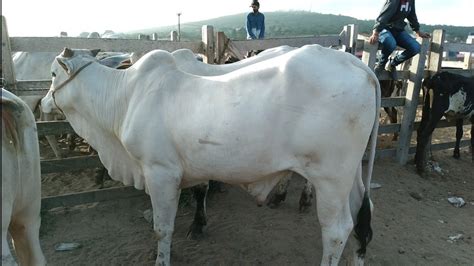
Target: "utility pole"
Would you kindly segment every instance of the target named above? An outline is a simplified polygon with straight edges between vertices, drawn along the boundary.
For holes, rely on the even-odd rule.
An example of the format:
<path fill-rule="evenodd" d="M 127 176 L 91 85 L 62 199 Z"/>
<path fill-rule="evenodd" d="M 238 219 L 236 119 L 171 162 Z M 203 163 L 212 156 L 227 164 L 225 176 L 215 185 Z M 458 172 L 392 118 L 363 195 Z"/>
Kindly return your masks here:
<path fill-rule="evenodd" d="M 178 19 L 178 41 L 180 41 L 180 35 L 181 37 L 180 30 L 180 19 L 181 13 L 177 13 Z"/>

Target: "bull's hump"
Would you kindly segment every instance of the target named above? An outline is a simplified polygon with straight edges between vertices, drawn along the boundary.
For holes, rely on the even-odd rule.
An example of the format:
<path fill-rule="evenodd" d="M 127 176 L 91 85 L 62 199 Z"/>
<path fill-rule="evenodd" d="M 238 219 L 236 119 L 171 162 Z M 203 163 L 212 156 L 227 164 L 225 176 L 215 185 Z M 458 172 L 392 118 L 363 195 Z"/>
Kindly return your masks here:
<path fill-rule="evenodd" d="M 135 68 L 140 71 L 151 71 L 149 70 L 158 71 L 163 71 L 173 69 L 177 69 L 176 62 L 173 56 L 169 52 L 162 50 L 153 50 L 145 55 L 135 64 Z"/>

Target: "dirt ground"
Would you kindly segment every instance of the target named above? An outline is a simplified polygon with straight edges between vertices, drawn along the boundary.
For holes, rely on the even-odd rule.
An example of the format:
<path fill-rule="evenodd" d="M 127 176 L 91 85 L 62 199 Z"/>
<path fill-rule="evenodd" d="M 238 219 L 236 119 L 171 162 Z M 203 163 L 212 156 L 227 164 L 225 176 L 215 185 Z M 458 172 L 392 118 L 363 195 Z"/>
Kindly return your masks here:
<path fill-rule="evenodd" d="M 468 148 L 461 150 L 461 160 L 451 158 L 452 150 L 436 152 L 434 156 L 442 170 L 442 174 L 434 171 L 423 177 L 418 176 L 413 165 L 400 166 L 391 160 L 376 160 L 373 181 L 382 187 L 371 191 L 375 210 L 372 222 L 374 237 L 368 248 L 366 263 L 370 265 L 474 265 L 474 167 Z M 315 201 L 308 213 L 298 213 L 298 202 L 303 184 L 303 179 L 293 178 L 286 201 L 277 208 L 257 207 L 255 200 L 244 191 L 236 187 L 225 185 L 226 191 L 212 194 L 207 201 L 208 223 L 203 238 L 198 240 L 188 240 L 185 235 L 193 219 L 194 209 L 193 203 L 181 205 L 176 219 L 172 250 L 172 265 L 318 265 L 321 257 L 321 235 L 316 212 Z M 148 196 L 91 204 L 67 208 L 56 208 L 42 214 L 41 242 L 49 265 L 154 265 L 157 244 L 151 225 L 143 217 L 143 212 L 151 207 Z M 98 188 L 94 181 L 92 169 L 86 171 L 43 175 L 43 195 L 48 196 Z M 54 251 L 57 243 L 80 243 L 80 248 L 70 251 Z M 460 208 L 452 206 L 447 199 L 452 196 L 462 197 L 467 204 Z M 119 185 L 112 181 L 107 181 L 106 187 Z M 42 155 L 48 154 L 46 146 L 42 144 Z M 453 241 L 449 238 L 460 234 L 459 239 Z M 346 255 L 340 265 L 347 263 Z M 450 138 L 454 133 L 446 130 Z M 434 139 L 441 138 L 439 134 Z"/>

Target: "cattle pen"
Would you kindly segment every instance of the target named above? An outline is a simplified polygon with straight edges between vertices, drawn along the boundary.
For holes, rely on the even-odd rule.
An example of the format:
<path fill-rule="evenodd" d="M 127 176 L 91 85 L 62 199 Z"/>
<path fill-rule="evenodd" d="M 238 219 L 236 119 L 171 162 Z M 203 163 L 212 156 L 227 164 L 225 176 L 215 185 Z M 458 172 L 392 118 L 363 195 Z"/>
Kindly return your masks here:
<path fill-rule="evenodd" d="M 206 25 L 202 26 L 202 40 L 193 42 L 176 41 L 172 32 L 171 40 L 93 39 L 66 37 L 9 37 L 5 18 L 2 15 L 2 71 L 5 86 L 17 95 L 45 95 L 52 80 L 16 80 L 12 59 L 12 54 L 19 51 L 30 52 L 59 52 L 65 47 L 72 47 L 80 49 L 99 49 L 110 52 L 129 52 L 143 53 L 156 49 L 171 51 L 184 48 L 203 55 L 205 63 L 214 64 L 223 63 L 225 54 L 230 54 L 242 60 L 245 51 L 266 49 L 283 45 L 298 47 L 308 44 L 319 44 L 326 47 L 331 46 L 342 47 L 345 51 L 354 54 L 362 50 L 362 61 L 373 69 L 378 48 L 376 45 L 370 45 L 367 40 L 358 34 L 357 25 L 348 25 L 343 28 L 340 34 L 323 36 L 266 39 L 262 40 L 229 40 L 223 32 L 215 32 L 212 26 Z M 412 132 L 417 129 L 419 122 L 415 122 L 416 112 L 420 102 L 420 92 L 422 79 L 440 70 L 442 66 L 443 51 L 450 51 L 465 52 L 465 58 L 464 69 L 450 69 L 451 72 L 467 75 L 474 75 L 471 55 L 474 51 L 474 44 L 445 43 L 445 30 L 434 30 L 431 41 L 421 39 L 422 49 L 420 54 L 413 58 L 410 65 L 406 70 L 398 71 L 398 76 L 405 81 L 406 92 L 404 96 L 382 98 L 382 107 L 400 107 L 403 111 L 401 123 L 381 125 L 379 134 L 399 133 L 399 140 L 396 148 L 377 150 L 376 158 L 394 158 L 402 165 L 406 163 L 415 150 L 411 143 Z M 43 199 L 43 209 L 101 201 L 119 198 L 131 197 L 144 194 L 130 187 L 120 187 L 52 197 Z M 92 155 L 55 159 L 46 159 L 41 161 L 41 169 L 43 174 L 99 167 L 102 166 L 97 155 Z M 38 136 L 61 134 L 74 132 L 69 123 L 62 121 L 53 122 L 37 122 Z M 454 147 L 454 141 L 432 145 L 432 150 L 448 149 Z M 453 127 L 456 123 L 442 120 L 437 127 Z M 466 146 L 470 141 L 461 141 L 461 146 Z M 389 78 L 387 74 L 378 78 L 385 80 Z"/>

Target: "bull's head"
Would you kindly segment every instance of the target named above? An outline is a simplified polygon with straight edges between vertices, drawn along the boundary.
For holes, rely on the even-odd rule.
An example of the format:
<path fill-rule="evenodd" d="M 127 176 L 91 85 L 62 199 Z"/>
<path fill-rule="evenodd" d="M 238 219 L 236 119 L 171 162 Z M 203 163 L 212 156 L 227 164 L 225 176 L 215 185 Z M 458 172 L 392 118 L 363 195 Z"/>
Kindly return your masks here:
<path fill-rule="evenodd" d="M 45 113 L 50 113 L 56 109 L 62 110 L 61 109 L 56 98 L 62 98 L 61 102 L 66 106 L 68 102 L 65 99 L 74 99 L 74 91 L 68 92 L 66 93 L 71 97 L 64 97 L 58 96 L 65 93 L 58 93 L 56 91 L 62 90 L 69 82 L 73 80 L 78 73 L 95 60 L 95 57 L 100 50 L 71 49 L 65 48 L 56 58 L 51 67 L 52 81 L 51 87 L 47 95 L 42 99 L 41 104 L 42 111 Z"/>

